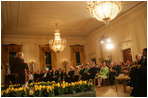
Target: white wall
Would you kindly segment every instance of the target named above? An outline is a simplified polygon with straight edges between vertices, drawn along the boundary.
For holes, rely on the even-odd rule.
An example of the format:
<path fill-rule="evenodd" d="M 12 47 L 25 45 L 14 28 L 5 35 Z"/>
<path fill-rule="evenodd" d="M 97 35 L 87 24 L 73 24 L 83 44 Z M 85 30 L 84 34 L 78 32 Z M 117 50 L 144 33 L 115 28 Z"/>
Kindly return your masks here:
<path fill-rule="evenodd" d="M 2 43 L 7 44 L 14 44 L 23 45 L 23 51 L 25 55 L 25 58 L 24 58 L 27 63 L 31 62 L 33 60 L 35 63 L 35 68 L 34 68 L 36 72 L 39 68 L 40 70 L 39 54 L 39 45 L 43 45 L 48 44 L 49 40 L 54 37 L 38 36 L 29 36 L 21 35 L 23 36 L 15 35 L 4 35 L 4 42 Z M 69 66 L 71 66 L 70 53 L 70 45 L 74 45 L 78 44 L 81 45 L 85 45 L 85 40 L 82 39 L 84 38 L 67 38 L 69 37 L 65 38 L 67 42 L 65 49 L 57 55 L 57 68 L 63 68 L 62 64 L 61 64 L 63 60 L 63 59 L 67 59 L 69 62 L 68 70 L 69 70 Z"/>
<path fill-rule="evenodd" d="M 99 59 L 101 56 L 100 44 L 99 40 L 102 35 L 106 35 L 109 36 L 112 41 L 112 42 L 114 45 L 114 49 L 112 49 L 111 54 L 114 60 L 121 61 L 123 61 L 122 52 L 122 50 L 127 48 L 131 48 L 132 52 L 132 57 L 134 61 L 135 59 L 135 54 L 138 53 L 142 53 L 143 48 L 146 48 L 147 46 L 147 2 L 143 2 L 143 3 L 134 8 L 126 13 L 121 15 L 112 21 L 111 22 L 110 24 L 102 27 L 95 31 L 91 33 L 90 34 L 87 38 L 88 39 L 86 43 L 87 43 L 85 47 L 86 47 L 87 51 L 86 53 L 87 61 L 88 62 L 90 61 L 91 57 L 96 57 L 97 61 L 97 63 L 100 63 Z M 103 48 L 103 57 L 106 58 L 109 56 L 109 52 L 104 46 Z"/>

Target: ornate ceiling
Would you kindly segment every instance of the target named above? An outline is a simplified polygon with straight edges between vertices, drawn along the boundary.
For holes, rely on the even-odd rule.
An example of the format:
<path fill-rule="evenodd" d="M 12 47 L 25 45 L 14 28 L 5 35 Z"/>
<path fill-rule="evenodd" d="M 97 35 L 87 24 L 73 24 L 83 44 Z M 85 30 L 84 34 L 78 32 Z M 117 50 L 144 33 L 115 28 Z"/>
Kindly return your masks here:
<path fill-rule="evenodd" d="M 2 15 L 1 13 L 2 25 L 4 34 L 15 35 L 37 35 L 42 36 L 40 35 L 46 36 L 53 35 L 54 33 L 56 23 L 58 23 L 60 31 L 62 35 L 62 36 L 71 37 L 84 37 L 88 35 L 92 32 L 104 25 L 104 23 L 100 22 L 95 19 L 91 17 L 87 10 L 87 5 L 86 1 L 2 1 Z M 118 17 L 122 14 L 126 13 L 126 12 L 142 2 L 143 1 L 124 1 L 124 5 L 122 10 L 119 16 Z"/>

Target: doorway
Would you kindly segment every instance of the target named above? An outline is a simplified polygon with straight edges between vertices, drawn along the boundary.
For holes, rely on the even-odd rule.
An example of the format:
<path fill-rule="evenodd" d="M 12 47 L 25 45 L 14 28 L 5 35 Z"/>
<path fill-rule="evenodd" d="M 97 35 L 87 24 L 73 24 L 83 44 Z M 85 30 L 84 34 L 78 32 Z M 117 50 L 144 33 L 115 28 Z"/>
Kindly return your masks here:
<path fill-rule="evenodd" d="M 131 49 L 130 48 L 122 50 L 123 57 L 123 61 L 126 62 L 128 59 L 131 63 L 132 62 L 132 58 Z"/>

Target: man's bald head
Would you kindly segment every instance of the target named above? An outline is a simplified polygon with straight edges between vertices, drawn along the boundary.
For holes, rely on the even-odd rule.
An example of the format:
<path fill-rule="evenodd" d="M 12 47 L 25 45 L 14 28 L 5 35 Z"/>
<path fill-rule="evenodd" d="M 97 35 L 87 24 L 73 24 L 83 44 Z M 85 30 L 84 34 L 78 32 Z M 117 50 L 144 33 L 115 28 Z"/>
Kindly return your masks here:
<path fill-rule="evenodd" d="M 24 53 L 22 52 L 18 52 L 17 54 L 16 52 L 16 57 L 24 59 Z"/>

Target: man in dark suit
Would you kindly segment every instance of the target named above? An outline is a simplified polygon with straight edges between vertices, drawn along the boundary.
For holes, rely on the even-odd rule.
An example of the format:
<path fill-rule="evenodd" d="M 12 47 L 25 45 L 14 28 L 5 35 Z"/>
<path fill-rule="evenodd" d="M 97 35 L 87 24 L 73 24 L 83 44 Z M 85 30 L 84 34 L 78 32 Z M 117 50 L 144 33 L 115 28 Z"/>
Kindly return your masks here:
<path fill-rule="evenodd" d="M 115 76 L 117 76 L 117 66 L 116 68 L 115 64 L 113 60 L 110 64 L 109 69 L 110 67 L 109 78 L 110 84 L 113 85 L 114 84 Z"/>
<path fill-rule="evenodd" d="M 52 70 L 49 70 L 47 76 L 48 80 L 47 78 L 47 81 L 52 81 Z"/>
<path fill-rule="evenodd" d="M 16 56 L 13 63 L 12 64 L 10 70 L 11 68 L 11 73 L 17 73 L 19 75 L 18 78 L 18 84 L 22 84 L 21 85 L 25 84 L 25 69 L 27 71 L 28 70 L 28 66 L 27 63 L 24 62 L 24 53 L 22 52 L 18 52 L 16 55 Z"/>
<path fill-rule="evenodd" d="M 59 73 L 59 77 L 58 75 L 59 79 L 58 79 L 60 82 L 63 81 L 63 72 L 61 68 L 60 67 L 58 71 Z"/>
<path fill-rule="evenodd" d="M 38 80 L 40 81 L 44 81 L 45 82 L 49 81 L 49 72 L 50 71 L 47 70 L 43 71 L 43 76 Z"/>
<path fill-rule="evenodd" d="M 89 70 L 90 69 L 88 64 L 85 64 L 85 66 L 82 76 L 81 74 L 81 79 L 84 80 L 89 80 L 90 79 L 90 75 Z"/>
<path fill-rule="evenodd" d="M 68 73 L 68 75 L 67 75 L 65 80 L 67 81 L 65 82 L 73 82 L 74 80 L 73 81 L 75 71 L 73 67 L 71 65 L 70 70 Z"/>
<path fill-rule="evenodd" d="M 96 75 L 97 71 L 97 69 L 95 65 L 95 63 L 91 63 L 90 66 L 91 66 L 88 72 L 89 76 L 89 79 L 94 79 Z"/>
<path fill-rule="evenodd" d="M 131 95 L 135 97 L 147 97 L 147 48 L 143 49 L 143 54 L 142 58 L 137 55 L 136 56 L 136 61 L 137 59 L 136 63 L 138 66 L 131 69 L 131 73 L 130 74 L 132 85 L 131 85 L 133 88 Z"/>
<path fill-rule="evenodd" d="M 79 79 L 79 66 L 76 66 L 75 68 L 74 75 L 74 79 L 73 77 L 74 82 L 77 82 Z"/>
<path fill-rule="evenodd" d="M 112 68 L 116 70 L 116 76 L 120 76 L 119 75 L 121 72 L 121 67 L 118 63 L 117 65 L 117 61 L 114 60 L 114 68 Z"/>
<path fill-rule="evenodd" d="M 81 64 L 79 74 L 82 75 L 84 71 L 84 64 Z"/>
<path fill-rule="evenodd" d="M 54 68 L 52 68 L 51 77 L 52 79 L 50 80 L 57 82 L 58 82 L 58 77 L 59 79 L 58 75 L 59 77 L 59 72 Z"/>
<path fill-rule="evenodd" d="M 34 74 L 34 82 L 43 81 L 43 79 L 42 79 L 45 73 L 44 74 L 42 70 L 42 72 L 38 70 L 37 73 Z"/>
<path fill-rule="evenodd" d="M 141 66 L 139 69 L 139 81 L 138 90 L 139 90 L 138 93 L 139 91 L 138 97 L 147 97 L 147 48 L 144 48 L 143 51 L 143 55 L 142 60 L 143 58 Z"/>

